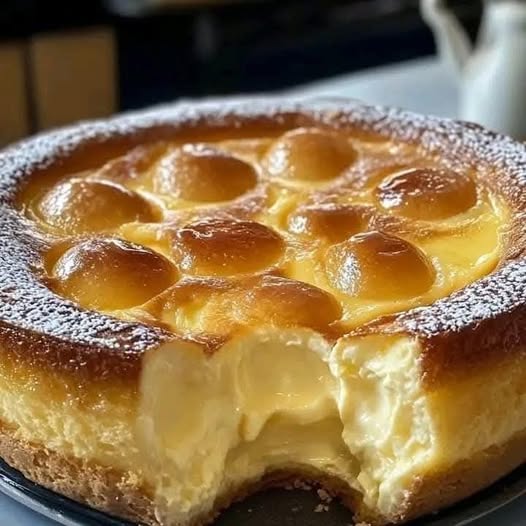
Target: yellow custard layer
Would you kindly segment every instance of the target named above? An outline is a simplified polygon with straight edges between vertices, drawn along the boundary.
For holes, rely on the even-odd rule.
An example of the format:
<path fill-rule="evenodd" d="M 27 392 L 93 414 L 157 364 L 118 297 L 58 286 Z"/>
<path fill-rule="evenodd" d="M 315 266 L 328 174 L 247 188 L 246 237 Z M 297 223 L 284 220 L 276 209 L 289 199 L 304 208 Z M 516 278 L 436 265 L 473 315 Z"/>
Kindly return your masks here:
<path fill-rule="evenodd" d="M 230 306 L 241 304 L 260 283 L 247 279 L 247 275 L 268 272 L 317 287 L 329 295 L 321 300 L 309 301 L 307 293 L 292 285 L 276 283 L 290 299 L 281 305 L 281 296 L 267 289 L 262 292 L 261 306 L 273 305 L 276 325 L 304 325 L 320 328 L 307 314 L 298 320 L 278 311 L 298 308 L 315 311 L 319 301 L 331 312 L 320 324 L 345 332 L 379 316 L 429 304 L 490 273 L 499 261 L 508 215 L 505 205 L 485 188 L 476 187 L 476 197 L 471 205 L 450 216 L 447 203 L 451 195 L 439 198 L 435 208 L 445 207 L 445 216 L 422 213 L 421 209 L 412 215 L 384 208 L 379 204 L 378 187 L 415 166 L 430 166 L 434 163 L 420 156 L 414 148 L 402 145 L 351 142 L 357 156 L 341 177 L 318 180 L 291 179 L 281 173 L 279 177 L 269 177 L 265 162 L 274 144 L 270 139 L 220 142 L 212 147 L 233 154 L 257 167 L 261 180 L 260 186 L 252 195 L 233 202 L 209 204 L 166 196 L 160 198 L 169 222 L 180 225 L 206 220 L 223 214 L 267 226 L 280 237 L 283 247 L 276 258 L 272 256 L 274 244 L 258 239 L 259 231 L 243 233 L 234 241 L 247 250 L 233 255 L 234 268 L 225 272 L 218 261 L 197 270 L 184 265 L 184 257 L 199 259 L 203 246 L 189 250 L 177 261 L 185 281 L 146 310 L 177 332 L 227 334 L 242 326 L 270 319 L 263 314 L 229 313 Z M 126 239 L 153 247 L 169 258 L 173 258 L 173 225 L 141 224 L 126 224 L 118 231 Z M 352 272 L 353 247 L 348 240 L 354 236 L 363 237 L 362 243 L 378 254 L 387 245 L 385 258 L 370 257 L 351 278 L 365 284 L 361 289 L 345 282 Z M 371 230 L 406 241 L 409 255 L 398 258 L 399 247 L 391 248 L 383 237 L 372 238 Z M 150 199 L 159 199 L 147 184 L 138 179 L 131 186 Z M 163 163 L 163 158 L 149 169 L 146 181 L 154 180 Z M 414 246 L 424 258 L 427 269 L 410 252 Z M 213 278 L 237 282 L 218 285 Z M 417 203 L 420 188 L 412 189 Z M 191 301 L 177 301 L 190 293 Z M 210 249 L 221 251 L 220 241 Z M 461 193 L 466 189 L 453 187 L 451 191 Z M 242 267 L 251 258 L 257 263 Z M 241 261 L 239 269 L 235 269 L 236 258 Z M 341 310 L 330 304 L 334 298 Z M 265 263 L 265 257 L 270 251 L 271 257 Z M 206 225 L 200 233 L 205 238 Z"/>

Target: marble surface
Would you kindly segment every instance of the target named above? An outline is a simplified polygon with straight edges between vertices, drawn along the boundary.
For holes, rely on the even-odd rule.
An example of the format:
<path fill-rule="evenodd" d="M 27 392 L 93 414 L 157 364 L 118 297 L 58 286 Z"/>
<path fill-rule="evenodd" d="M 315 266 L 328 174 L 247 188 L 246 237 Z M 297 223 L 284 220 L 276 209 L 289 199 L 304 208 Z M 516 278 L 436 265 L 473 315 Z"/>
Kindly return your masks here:
<path fill-rule="evenodd" d="M 428 58 L 365 71 L 296 87 L 289 91 L 295 94 L 316 95 L 327 95 L 352 97 L 368 103 L 396 106 L 415 111 L 453 118 L 456 114 L 457 94 L 454 80 L 448 71 L 439 62 L 432 58 Z M 0 493 L 0 526 L 57 526 L 56 522 L 36 513 L 8 497 Z M 502 510 L 476 522 L 476 526 L 526 526 L 526 497 L 522 497 Z"/>

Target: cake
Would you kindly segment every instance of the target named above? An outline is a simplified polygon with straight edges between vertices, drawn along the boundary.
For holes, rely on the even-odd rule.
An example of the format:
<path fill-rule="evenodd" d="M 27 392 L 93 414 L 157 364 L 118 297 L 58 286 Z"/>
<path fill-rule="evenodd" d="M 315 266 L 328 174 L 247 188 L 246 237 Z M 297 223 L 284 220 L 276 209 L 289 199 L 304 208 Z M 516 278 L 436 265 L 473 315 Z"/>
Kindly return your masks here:
<path fill-rule="evenodd" d="M 347 100 L 262 98 L 185 103 L 79 124 L 31 138 L 0 152 L 0 457 L 32 481 L 110 514 L 148 525 L 185 526 L 209 523 L 230 503 L 262 488 L 300 480 L 314 481 L 349 505 L 358 520 L 375 525 L 405 522 L 450 505 L 484 488 L 523 463 L 526 456 L 526 148 L 519 143 L 471 124 L 363 105 Z"/>

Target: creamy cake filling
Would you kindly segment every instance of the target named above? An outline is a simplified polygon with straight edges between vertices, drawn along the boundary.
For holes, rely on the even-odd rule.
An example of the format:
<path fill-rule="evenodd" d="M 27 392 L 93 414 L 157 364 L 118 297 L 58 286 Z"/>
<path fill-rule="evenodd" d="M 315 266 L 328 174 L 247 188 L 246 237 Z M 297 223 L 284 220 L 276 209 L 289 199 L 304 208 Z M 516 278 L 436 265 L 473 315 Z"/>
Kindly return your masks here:
<path fill-rule="evenodd" d="M 212 356 L 193 343 L 175 342 L 162 345 L 146 354 L 138 396 L 117 386 L 79 396 L 73 381 L 43 372 L 24 372 L 22 365 L 3 360 L 0 377 L 0 421 L 11 428 L 16 439 L 38 444 L 67 457 L 118 469 L 152 489 L 159 518 L 169 525 L 178 523 L 185 513 L 195 517 L 209 513 L 217 498 L 280 468 L 300 475 L 313 471 L 335 477 L 352 487 L 375 516 L 391 517 L 398 513 L 419 477 L 442 473 L 457 462 L 486 454 L 487 448 L 500 446 L 523 433 L 526 419 L 526 370 L 517 356 L 494 367 L 487 365 L 435 388 L 423 390 L 419 360 L 421 345 L 411 337 L 382 335 L 343 338 L 333 347 L 314 331 L 262 329 L 237 336 Z"/>
<path fill-rule="evenodd" d="M 354 344 L 343 341 L 333 348 L 324 338 L 310 331 L 262 330 L 236 338 L 210 358 L 192 345 L 158 348 L 148 358 L 142 381 L 142 398 L 138 431 L 153 476 L 157 480 L 159 509 L 163 515 L 204 513 L 211 509 L 217 495 L 259 478 L 266 473 L 284 468 L 312 469 L 341 479 L 364 495 L 365 503 L 388 512 L 395 501 L 400 501 L 404 479 L 413 468 L 426 462 L 433 450 L 432 427 L 419 379 L 417 345 L 406 338 L 387 342 L 380 337 Z"/>

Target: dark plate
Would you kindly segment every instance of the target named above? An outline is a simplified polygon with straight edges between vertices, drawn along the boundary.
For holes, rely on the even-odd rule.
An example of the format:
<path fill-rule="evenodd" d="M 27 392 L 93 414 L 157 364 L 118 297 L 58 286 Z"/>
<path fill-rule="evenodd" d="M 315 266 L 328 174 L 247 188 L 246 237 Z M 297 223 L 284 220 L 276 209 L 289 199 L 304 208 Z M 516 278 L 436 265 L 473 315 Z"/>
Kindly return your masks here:
<path fill-rule="evenodd" d="M 327 505 L 328 510 L 319 511 L 321 502 L 315 491 L 274 489 L 259 493 L 232 506 L 216 521 L 215 526 L 350 526 L 352 522 L 352 514 L 338 502 L 334 501 Z M 0 491 L 13 498 L 37 512 L 68 526 L 132 526 L 132 523 L 107 515 L 48 490 L 28 480 L 18 471 L 12 468 L 0 459 Z M 415 522 L 411 526 L 464 526 L 490 514 L 520 498 L 526 498 L 526 464 L 491 487 L 464 501 L 446 510 Z"/>

